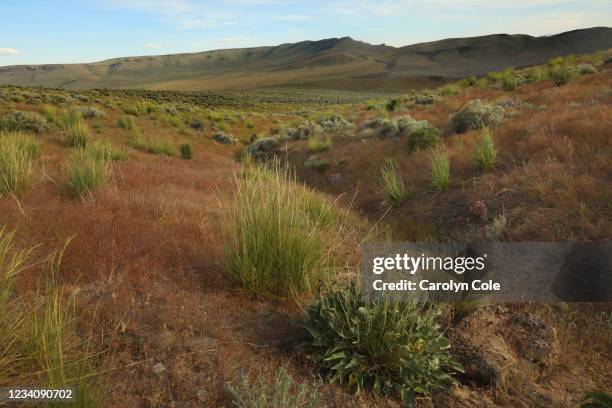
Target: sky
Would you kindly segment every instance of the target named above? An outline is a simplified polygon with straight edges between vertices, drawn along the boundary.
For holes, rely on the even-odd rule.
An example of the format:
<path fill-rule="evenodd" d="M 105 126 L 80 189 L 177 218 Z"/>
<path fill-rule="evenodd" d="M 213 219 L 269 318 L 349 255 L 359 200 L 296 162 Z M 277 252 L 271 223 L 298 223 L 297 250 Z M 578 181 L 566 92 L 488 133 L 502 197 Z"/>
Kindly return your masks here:
<path fill-rule="evenodd" d="M 324 0 L 297 1 L 287 0 L 64 0 L 0 0 L 0 65 L 92 62 L 116 57 L 166 54 L 258 46 L 345 36 L 375 44 L 400 46 L 452 37 L 463 37 L 498 33 L 548 35 L 579 28 L 612 25 L 612 0 L 516 0 L 512 1 L 478 0 Z"/>

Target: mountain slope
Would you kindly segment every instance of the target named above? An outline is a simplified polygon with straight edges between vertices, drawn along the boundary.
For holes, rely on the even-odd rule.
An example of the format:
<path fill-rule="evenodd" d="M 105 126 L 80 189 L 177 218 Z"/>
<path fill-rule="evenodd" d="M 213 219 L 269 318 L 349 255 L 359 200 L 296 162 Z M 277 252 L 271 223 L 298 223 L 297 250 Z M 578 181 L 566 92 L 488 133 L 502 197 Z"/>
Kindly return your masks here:
<path fill-rule="evenodd" d="M 396 48 L 384 45 L 373 45 L 347 37 L 283 44 L 278 46 L 217 50 L 197 53 L 119 58 L 88 64 L 67 64 L 0 67 L 0 83 L 77 88 L 111 87 L 115 88 L 130 87 L 187 90 L 247 89 L 275 86 L 289 86 L 365 90 L 401 90 L 412 87 L 429 86 L 441 77 L 453 78 L 481 74 L 491 71 L 542 63 L 554 56 L 587 53 L 612 48 L 612 28 L 598 27 L 589 29 L 576 30 L 548 37 L 500 34 L 467 38 L 448 39 Z"/>

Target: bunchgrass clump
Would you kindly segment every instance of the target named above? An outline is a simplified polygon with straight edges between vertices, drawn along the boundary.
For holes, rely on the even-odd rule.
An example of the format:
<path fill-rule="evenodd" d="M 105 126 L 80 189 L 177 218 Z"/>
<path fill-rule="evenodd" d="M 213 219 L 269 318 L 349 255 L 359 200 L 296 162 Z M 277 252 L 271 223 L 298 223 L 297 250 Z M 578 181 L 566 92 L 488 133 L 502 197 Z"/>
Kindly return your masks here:
<path fill-rule="evenodd" d="M 9 194 L 19 194 L 25 190 L 31 178 L 33 163 L 38 154 L 38 146 L 32 137 L 24 133 L 18 132 L 0 132 L 0 195 Z"/>
<path fill-rule="evenodd" d="M 439 148 L 432 151 L 430 158 L 430 169 L 431 173 L 432 183 L 439 191 L 444 191 L 447 187 L 449 183 L 450 175 L 450 164 L 448 154 L 443 148 Z"/>
<path fill-rule="evenodd" d="M 109 162 L 126 160 L 128 156 L 127 152 L 124 150 L 115 146 L 112 142 L 108 141 L 97 140 L 91 144 L 88 149 L 90 154 L 97 159 L 100 160 Z"/>
<path fill-rule="evenodd" d="M 111 171 L 111 162 L 106 158 L 87 148 L 80 148 L 71 153 L 69 160 L 68 175 L 68 186 L 75 196 L 83 198 L 91 194 L 96 188 L 102 185 L 109 179 Z"/>
<path fill-rule="evenodd" d="M 381 172 L 382 186 L 386 195 L 386 202 L 391 206 L 396 206 L 400 204 L 405 200 L 407 193 L 405 184 L 393 161 L 387 158 L 381 167 Z"/>
<path fill-rule="evenodd" d="M 320 397 L 320 385 L 318 382 L 313 384 L 307 383 L 296 384 L 293 378 L 283 366 L 277 369 L 271 384 L 266 377 L 260 373 L 254 382 L 246 375 L 242 375 L 238 382 L 229 385 L 229 390 L 232 396 L 232 401 L 235 407 L 240 408 L 282 408 L 286 407 L 297 408 L 317 408 Z"/>
<path fill-rule="evenodd" d="M 475 160 L 476 166 L 479 171 L 483 172 L 487 171 L 491 169 L 496 165 L 497 159 L 497 152 L 489 129 L 485 128 L 482 132 L 482 137 L 476 147 L 475 154 Z"/>
<path fill-rule="evenodd" d="M 328 218 L 328 207 L 322 203 L 318 205 L 313 202 L 324 197 L 310 195 L 305 187 L 298 185 L 288 170 L 284 170 L 277 164 L 270 167 L 250 165 L 234 179 L 236 184 L 234 203 L 229 205 L 227 198 L 220 199 L 224 222 L 221 226 L 225 252 L 222 264 L 227 273 L 245 289 L 260 294 L 276 297 L 297 296 L 305 292 L 310 292 L 329 270 L 330 257 L 325 245 L 322 228 Z"/>
<path fill-rule="evenodd" d="M 181 158 L 188 160 L 192 159 L 192 147 L 190 143 L 184 143 L 179 146 L 179 147 Z"/>
<path fill-rule="evenodd" d="M 65 128 L 64 133 L 65 140 L 66 144 L 72 147 L 82 148 L 86 147 L 91 140 L 91 136 L 89 128 L 85 122 L 79 119 L 75 122 L 70 124 Z"/>
<path fill-rule="evenodd" d="M 354 285 L 347 289 L 331 290 L 307 308 L 307 318 L 303 324 L 307 332 L 307 337 L 302 346 L 308 358 L 319 367 L 327 380 L 333 382 L 347 383 L 358 393 L 365 389 L 372 389 L 375 393 L 400 396 L 407 405 L 413 405 L 417 395 L 428 395 L 444 388 L 453 382 L 450 372 L 462 370 L 460 366 L 451 356 L 448 350 L 450 346 L 436 321 L 437 313 L 433 307 L 413 302 L 370 301 L 363 299 Z"/>
<path fill-rule="evenodd" d="M 136 122 L 132 116 L 128 115 L 123 115 L 118 119 L 117 124 L 118 127 L 123 129 L 130 130 L 134 129 L 137 125 Z"/>
<path fill-rule="evenodd" d="M 16 294 L 16 282 L 29 257 L 29 251 L 15 251 L 13 247 L 13 234 L 0 229 L 0 384 L 11 387 L 20 386 L 26 383 L 36 388 L 47 389 L 75 387 L 75 407 L 95 407 L 102 406 L 103 398 L 97 376 L 93 353 L 77 335 L 76 322 L 73 315 L 74 305 L 68 305 L 58 283 L 58 278 L 62 251 L 56 252 L 43 265 L 41 275 L 43 279 L 37 291 L 23 298 Z"/>

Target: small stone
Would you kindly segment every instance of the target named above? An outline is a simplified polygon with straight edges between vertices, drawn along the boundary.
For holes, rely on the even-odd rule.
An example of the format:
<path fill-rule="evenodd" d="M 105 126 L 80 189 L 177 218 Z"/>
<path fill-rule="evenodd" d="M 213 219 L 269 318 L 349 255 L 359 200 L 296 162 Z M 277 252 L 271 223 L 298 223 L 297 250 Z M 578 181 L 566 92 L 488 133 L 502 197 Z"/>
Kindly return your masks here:
<path fill-rule="evenodd" d="M 165 366 L 161 363 L 157 363 L 157 364 L 153 366 L 153 372 L 158 375 L 159 375 L 166 370 Z"/>

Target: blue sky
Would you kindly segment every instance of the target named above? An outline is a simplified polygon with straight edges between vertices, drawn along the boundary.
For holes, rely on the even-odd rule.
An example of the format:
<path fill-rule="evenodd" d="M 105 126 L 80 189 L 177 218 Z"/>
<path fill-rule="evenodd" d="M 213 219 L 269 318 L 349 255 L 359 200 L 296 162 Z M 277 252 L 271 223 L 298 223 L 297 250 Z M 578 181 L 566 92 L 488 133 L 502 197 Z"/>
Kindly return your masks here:
<path fill-rule="evenodd" d="M 506 1 L 484 0 L 324 0 L 299 1 L 283 0 L 71 0 L 59 1 L 37 0 L 0 0 L 0 66 L 19 64 L 91 62 L 121 56 L 149 55 L 278 44 L 289 42 L 346 36 L 376 44 L 383 43 L 398 46 L 445 38 L 500 33 L 525 33 L 533 35 L 547 35 L 578 28 L 609 25 L 612 20 L 612 0 L 522 0 Z"/>

